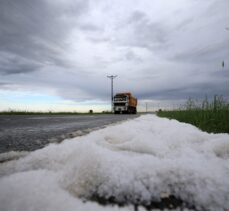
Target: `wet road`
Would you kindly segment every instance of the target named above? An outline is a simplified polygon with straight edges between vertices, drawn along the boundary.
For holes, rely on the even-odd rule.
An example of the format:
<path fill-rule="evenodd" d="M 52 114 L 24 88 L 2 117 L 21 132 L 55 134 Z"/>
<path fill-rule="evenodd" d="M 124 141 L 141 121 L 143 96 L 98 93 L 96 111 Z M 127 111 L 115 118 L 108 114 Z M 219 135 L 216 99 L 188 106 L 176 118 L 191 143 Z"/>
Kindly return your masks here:
<path fill-rule="evenodd" d="M 65 139 L 85 134 L 93 130 L 104 127 L 109 124 L 137 117 L 139 115 L 115 115 L 106 114 L 102 115 L 47 115 L 0 115 L 0 153 L 11 151 L 32 151 L 41 148 L 50 143 L 56 142 L 60 142 Z"/>

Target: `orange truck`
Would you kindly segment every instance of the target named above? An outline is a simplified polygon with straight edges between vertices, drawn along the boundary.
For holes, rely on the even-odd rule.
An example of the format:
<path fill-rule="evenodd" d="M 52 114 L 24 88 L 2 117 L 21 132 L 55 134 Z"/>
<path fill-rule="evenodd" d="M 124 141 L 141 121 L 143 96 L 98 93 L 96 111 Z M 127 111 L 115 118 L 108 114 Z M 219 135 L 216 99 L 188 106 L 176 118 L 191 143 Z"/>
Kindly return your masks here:
<path fill-rule="evenodd" d="M 132 94 L 128 92 L 129 93 L 118 93 L 114 96 L 113 101 L 113 109 L 115 114 L 120 114 L 120 113 L 124 114 L 125 113 L 132 114 L 136 114 L 137 112 L 137 98 L 135 98 Z"/>

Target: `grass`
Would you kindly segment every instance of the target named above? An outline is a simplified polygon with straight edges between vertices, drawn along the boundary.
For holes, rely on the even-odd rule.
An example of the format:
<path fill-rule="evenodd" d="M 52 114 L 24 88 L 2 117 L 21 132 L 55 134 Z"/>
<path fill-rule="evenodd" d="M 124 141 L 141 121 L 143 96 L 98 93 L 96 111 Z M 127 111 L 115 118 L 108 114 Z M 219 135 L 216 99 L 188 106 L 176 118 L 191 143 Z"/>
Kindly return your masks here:
<path fill-rule="evenodd" d="M 229 133 L 229 105 L 223 98 L 223 97 L 215 95 L 213 101 L 209 102 L 207 98 L 200 104 L 196 103 L 194 100 L 190 99 L 187 102 L 184 108 L 182 109 L 175 110 L 171 111 L 163 111 L 161 110 L 157 112 L 157 115 L 161 117 L 166 117 L 170 119 L 175 119 L 181 122 L 189 123 L 193 125 L 194 125 L 202 130 L 207 132 L 218 133 Z"/>

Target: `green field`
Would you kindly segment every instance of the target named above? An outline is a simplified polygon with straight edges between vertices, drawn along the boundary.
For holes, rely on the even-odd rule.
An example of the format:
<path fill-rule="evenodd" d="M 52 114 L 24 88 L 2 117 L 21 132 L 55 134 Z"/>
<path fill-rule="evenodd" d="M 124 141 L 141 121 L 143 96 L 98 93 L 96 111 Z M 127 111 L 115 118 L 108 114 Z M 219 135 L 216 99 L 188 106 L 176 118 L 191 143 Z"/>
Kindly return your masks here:
<path fill-rule="evenodd" d="M 201 104 L 196 104 L 193 100 L 189 99 L 186 104 L 185 108 L 171 111 L 161 111 L 161 110 L 157 112 L 157 115 L 161 117 L 166 117 L 170 119 L 175 119 L 181 122 L 189 123 L 193 125 L 194 125 L 202 130 L 207 132 L 218 133 L 229 133 L 229 104 L 221 97 L 215 96 L 213 102 L 209 102 L 206 98 Z"/>

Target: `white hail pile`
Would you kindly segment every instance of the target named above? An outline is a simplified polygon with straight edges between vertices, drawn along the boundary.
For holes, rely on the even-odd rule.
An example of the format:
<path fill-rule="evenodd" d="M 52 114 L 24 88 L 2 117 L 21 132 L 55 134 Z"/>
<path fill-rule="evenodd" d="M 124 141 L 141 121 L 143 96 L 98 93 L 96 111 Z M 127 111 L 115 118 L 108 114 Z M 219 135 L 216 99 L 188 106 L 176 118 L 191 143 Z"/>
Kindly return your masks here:
<path fill-rule="evenodd" d="M 60 144 L 52 144 L 42 149 L 35 151 L 20 159 L 0 164 L 0 210 L 19 210 L 23 211 L 32 210 L 104 210 L 112 208 L 103 207 L 91 202 L 83 203 L 80 198 L 89 198 L 94 194 L 104 198 L 115 197 L 118 202 L 141 202 L 145 204 L 159 200 L 163 194 L 173 195 L 195 206 L 200 209 L 204 207 L 209 210 L 227 210 L 229 206 L 229 134 L 209 134 L 201 131 L 193 126 L 175 121 L 157 117 L 153 115 L 144 115 L 144 116 L 96 131 L 84 136 L 66 140 Z M 113 207 L 112 210 L 118 210 L 118 207 Z M 129 210 L 128 206 L 124 209 Z"/>

